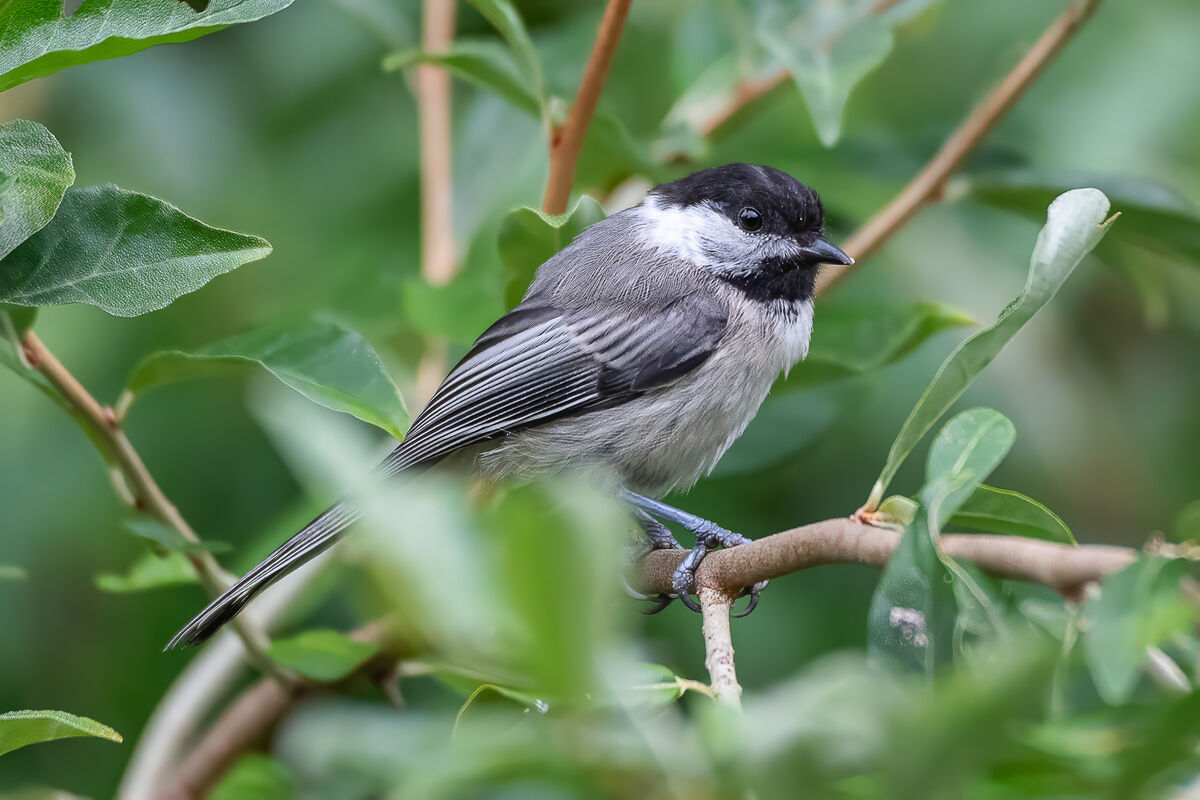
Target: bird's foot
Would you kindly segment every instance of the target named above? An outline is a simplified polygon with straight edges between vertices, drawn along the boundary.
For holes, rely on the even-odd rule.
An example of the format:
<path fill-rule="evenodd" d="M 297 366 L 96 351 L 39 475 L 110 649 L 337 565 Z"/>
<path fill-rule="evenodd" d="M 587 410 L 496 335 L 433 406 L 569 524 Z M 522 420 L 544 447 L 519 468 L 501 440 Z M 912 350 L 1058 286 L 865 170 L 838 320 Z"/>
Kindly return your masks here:
<path fill-rule="evenodd" d="M 643 535 L 639 542 L 627 551 L 627 567 L 631 567 L 651 552 L 662 549 L 683 549 L 668 528 L 660 522 L 642 511 L 635 509 L 635 514 Z M 626 594 L 637 600 L 649 601 L 654 604 L 642 611 L 649 615 L 658 613 L 667 607 L 675 599 L 676 595 L 663 593 L 647 594 L 634 589 L 629 583 L 623 573 L 621 577 L 622 587 Z"/>

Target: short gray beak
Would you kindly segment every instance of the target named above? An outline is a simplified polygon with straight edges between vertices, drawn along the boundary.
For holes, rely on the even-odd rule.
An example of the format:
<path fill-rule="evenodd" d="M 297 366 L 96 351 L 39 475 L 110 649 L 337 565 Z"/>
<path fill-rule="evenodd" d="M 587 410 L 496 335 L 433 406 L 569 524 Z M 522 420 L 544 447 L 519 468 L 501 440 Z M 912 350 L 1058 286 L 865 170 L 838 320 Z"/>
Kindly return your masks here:
<path fill-rule="evenodd" d="M 817 238 L 810 246 L 803 248 L 803 252 L 815 263 L 846 266 L 854 264 L 854 260 L 843 251 L 823 238 Z"/>

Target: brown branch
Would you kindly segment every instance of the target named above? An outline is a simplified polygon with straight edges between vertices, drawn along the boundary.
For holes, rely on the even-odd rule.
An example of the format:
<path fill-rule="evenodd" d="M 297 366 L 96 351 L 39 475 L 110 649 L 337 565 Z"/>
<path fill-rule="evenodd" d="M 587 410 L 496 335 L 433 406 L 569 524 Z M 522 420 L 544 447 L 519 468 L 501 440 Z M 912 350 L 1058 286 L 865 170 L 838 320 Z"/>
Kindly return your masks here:
<path fill-rule="evenodd" d="M 550 173 L 543 202 L 543 210 L 549 214 L 561 214 L 566 211 L 578 158 L 586 132 L 602 91 L 610 64 L 618 43 L 632 0 L 609 0 L 580 86 L 565 125 L 560 130 L 552 132 L 550 146 Z"/>
<path fill-rule="evenodd" d="M 759 539 L 741 546 L 708 554 L 697 573 L 697 585 L 734 595 L 755 583 L 825 564 L 850 563 L 885 566 L 901 535 L 893 530 L 875 527 L 847 518 L 836 518 L 796 528 Z M 941 537 L 941 548 L 947 555 L 971 561 L 990 574 L 1039 584 L 1073 595 L 1085 584 L 1128 565 L 1136 555 L 1130 548 L 1100 545 L 1072 546 L 1013 536 L 974 534 L 949 534 Z M 671 574 L 688 552 L 683 550 L 661 550 L 650 553 L 635 570 L 634 586 L 648 593 L 671 592 Z"/>
<path fill-rule="evenodd" d="M 702 633 L 706 651 L 705 666 L 709 673 L 713 695 L 719 704 L 732 708 L 740 708 L 742 688 L 737 680 L 730 626 L 730 613 L 734 596 L 716 588 L 704 587 L 699 593 L 702 616 Z"/>
<path fill-rule="evenodd" d="M 926 205 L 940 199 L 947 181 L 962 165 L 967 157 L 1007 115 L 1017 102 L 1095 12 L 1100 0 L 1082 0 L 1073 4 L 1057 17 L 1007 76 L 973 109 L 932 158 L 888 204 L 852 235 L 842 248 L 860 264 L 881 247 Z M 854 267 L 823 270 L 818 277 L 816 291 L 820 293 L 846 278 Z"/>
<path fill-rule="evenodd" d="M 189 542 L 200 542 L 199 537 L 159 487 L 121 427 L 112 409 L 102 406 L 44 344 L 31 329 L 20 340 L 27 363 L 44 377 L 99 451 L 115 475 L 119 476 L 118 493 L 136 511 L 143 513 L 172 528 Z M 241 639 L 252 662 L 279 681 L 288 682 L 292 677 L 265 655 L 267 643 L 263 635 L 246 624 L 235 622 L 235 630 Z M 215 597 L 228 586 L 226 575 L 212 555 L 206 552 L 191 552 L 186 554 L 206 589 Z"/>

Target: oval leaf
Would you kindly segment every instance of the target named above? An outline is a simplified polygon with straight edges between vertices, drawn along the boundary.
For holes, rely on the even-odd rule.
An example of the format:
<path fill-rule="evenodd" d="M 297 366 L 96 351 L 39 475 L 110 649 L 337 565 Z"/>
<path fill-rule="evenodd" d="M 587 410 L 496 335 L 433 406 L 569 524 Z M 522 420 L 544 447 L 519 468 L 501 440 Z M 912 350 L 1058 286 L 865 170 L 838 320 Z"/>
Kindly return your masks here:
<path fill-rule="evenodd" d="M 92 304 L 116 316 L 136 316 L 165 307 L 179 297 L 203 287 L 210 279 L 268 255 L 271 246 L 262 238 L 211 227 L 156 198 L 106 185 L 68 190 L 54 219 L 0 262 L 0 300 L 21 306 L 43 306 L 77 302 Z"/>
<path fill-rule="evenodd" d="M 123 741 L 121 735 L 111 728 L 91 719 L 53 710 L 24 710 L 0 714 L 0 755 L 30 744 L 66 738 L 81 737 L 95 737 L 119 743 Z"/>
<path fill-rule="evenodd" d="M 157 44 L 187 41 L 234 24 L 253 21 L 288 7 L 293 0 L 210 0 L 202 12 L 179 0 L 86 0 L 69 16 L 63 16 L 63 3 L 58 0 L 19 0 L 0 4 L 0 30 L 4 31 L 4 47 L 0 49 L 0 91 L 71 66 L 128 55 Z"/>
<path fill-rule="evenodd" d="M 955 416 L 939 433 L 931 445 L 927 459 L 926 484 L 922 492 L 922 500 L 929 509 L 937 527 L 957 509 L 991 473 L 1009 452 L 1015 440 L 1015 428 L 1009 419 L 999 412 L 987 407 L 965 411 Z"/>
<path fill-rule="evenodd" d="M 350 414 L 401 439 L 407 426 L 408 415 L 398 389 L 372 346 L 358 334 L 331 322 L 318 321 L 290 327 L 266 328 L 217 342 L 194 351 L 162 351 L 146 356 L 135 367 L 126 386 L 131 399 L 152 388 L 174 382 L 223 374 L 253 366 L 260 366 L 309 399 L 328 408 Z"/>
<path fill-rule="evenodd" d="M 1021 536 L 1074 545 L 1076 541 L 1069 527 L 1051 510 L 1039 502 L 1018 492 L 981 484 L 947 521 L 947 527 L 963 528 L 997 534 Z"/>
<path fill-rule="evenodd" d="M 267 653 L 272 659 L 313 680 L 324 682 L 337 681 L 349 676 L 364 662 L 380 651 L 376 643 L 356 641 L 337 631 L 326 629 L 307 630 L 289 639 L 274 640 Z"/>
<path fill-rule="evenodd" d="M 994 325 L 967 338 L 947 357 L 902 426 L 867 503 L 878 503 L 902 463 L 915 446 L 962 394 L 978 375 L 1016 334 L 1055 294 L 1086 254 L 1094 248 L 1112 220 L 1108 218 L 1109 202 L 1103 193 L 1095 189 L 1076 189 L 1059 196 L 1050 205 L 1046 224 L 1039 235 L 1032 258 L 1025 288 L 1002 312 Z"/>
<path fill-rule="evenodd" d="M 519 303 L 539 267 L 568 244 L 587 227 L 605 218 L 605 211 L 599 202 L 587 195 L 582 195 L 567 213 L 562 215 L 550 215 L 531 207 L 522 207 L 507 214 L 501 224 L 498 240 L 500 254 L 505 267 L 505 303 L 509 309 Z"/>
<path fill-rule="evenodd" d="M 47 224 L 53 217 L 67 188 L 74 182 L 75 176 L 71 157 L 44 126 L 27 120 L 17 120 L 0 125 L 0 259 L 4 258 L 22 242 Z"/>

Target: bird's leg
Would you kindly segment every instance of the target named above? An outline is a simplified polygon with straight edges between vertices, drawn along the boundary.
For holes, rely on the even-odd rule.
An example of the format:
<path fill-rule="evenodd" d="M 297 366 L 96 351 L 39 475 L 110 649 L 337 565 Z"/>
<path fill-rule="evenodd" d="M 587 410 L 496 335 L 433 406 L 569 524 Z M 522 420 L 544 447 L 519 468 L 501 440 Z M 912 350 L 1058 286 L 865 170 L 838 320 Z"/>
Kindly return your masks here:
<path fill-rule="evenodd" d="M 644 536 L 637 546 L 630 548 L 628 563 L 629 567 L 643 558 L 651 551 L 661 549 L 682 549 L 668 528 L 660 522 L 639 509 L 634 508 L 635 516 Z M 658 613 L 669 605 L 675 596 L 662 593 L 651 595 L 640 592 L 633 588 L 622 575 L 622 582 L 625 592 L 634 599 L 651 601 L 656 604 L 642 613 L 651 614 Z"/>
<path fill-rule="evenodd" d="M 695 515 L 661 502 L 623 489 L 620 495 L 639 512 L 639 518 L 645 517 L 677 524 L 695 536 L 695 545 L 673 573 L 672 580 L 674 592 L 682 602 L 694 611 L 700 611 L 699 605 L 693 598 L 696 571 L 708 550 L 719 547 L 733 547 L 749 542 L 748 538 Z M 751 597 L 747 609 L 737 616 L 744 616 L 753 611 L 757 604 L 760 591 L 766 585 L 765 581 L 743 590 Z"/>

